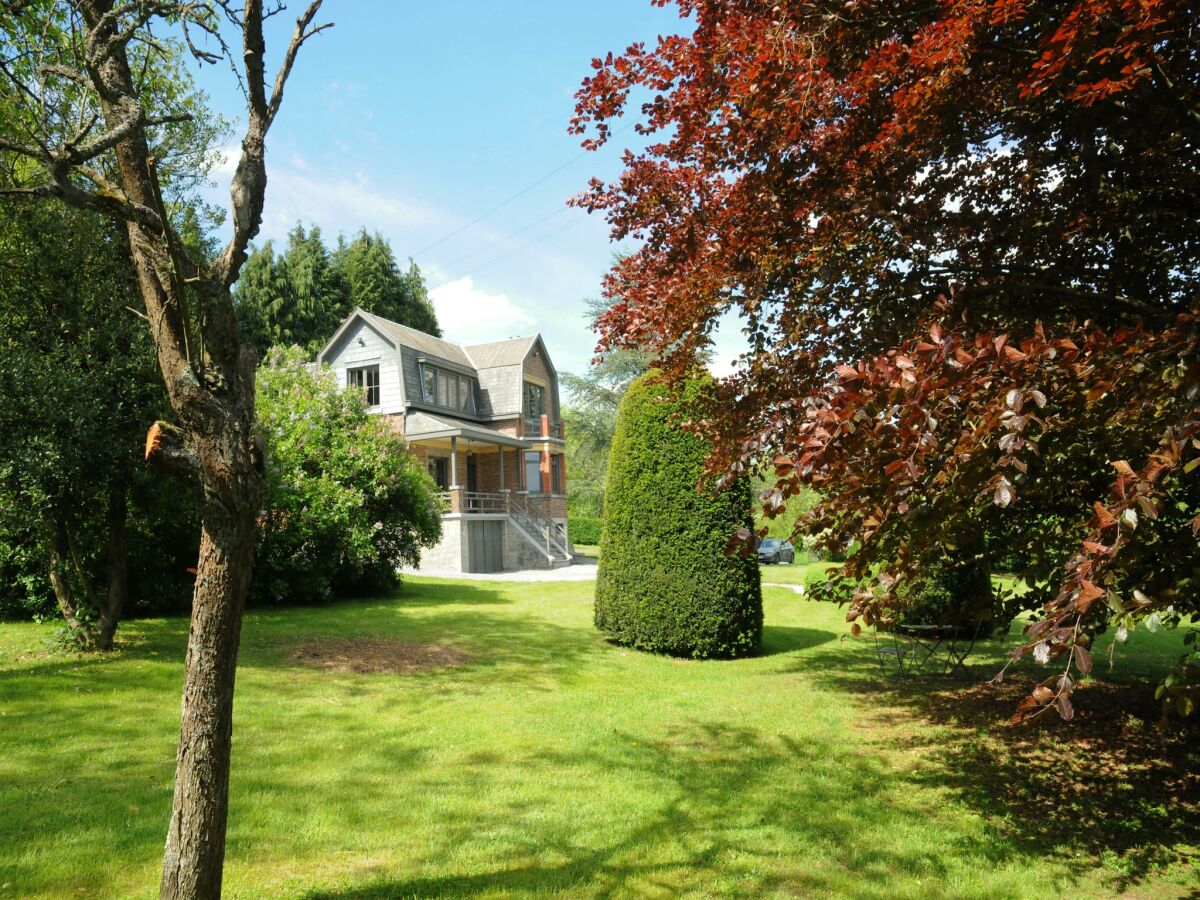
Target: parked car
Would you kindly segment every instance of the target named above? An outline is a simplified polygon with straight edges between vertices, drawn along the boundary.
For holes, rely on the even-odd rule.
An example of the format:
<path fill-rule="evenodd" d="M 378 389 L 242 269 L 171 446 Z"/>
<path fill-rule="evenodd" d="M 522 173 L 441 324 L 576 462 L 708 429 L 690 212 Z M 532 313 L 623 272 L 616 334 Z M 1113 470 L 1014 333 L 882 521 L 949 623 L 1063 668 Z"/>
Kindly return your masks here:
<path fill-rule="evenodd" d="M 794 547 L 789 541 L 777 539 L 765 539 L 760 544 L 757 551 L 760 563 L 794 563 L 795 559 Z"/>

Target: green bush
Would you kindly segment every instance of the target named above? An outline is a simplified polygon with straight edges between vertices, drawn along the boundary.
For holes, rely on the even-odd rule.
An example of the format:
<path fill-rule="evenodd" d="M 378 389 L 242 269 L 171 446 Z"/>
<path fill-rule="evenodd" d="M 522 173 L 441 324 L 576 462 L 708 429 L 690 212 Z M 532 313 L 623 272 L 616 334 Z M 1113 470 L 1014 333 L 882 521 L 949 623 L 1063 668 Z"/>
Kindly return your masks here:
<path fill-rule="evenodd" d="M 262 523 L 251 591 L 252 603 L 297 603 L 319 601 L 329 596 L 383 591 L 398 584 L 397 566 L 419 562 L 421 548 L 434 545 L 441 535 L 441 507 L 436 487 L 399 435 L 382 417 L 368 415 L 361 394 L 338 388 L 330 371 L 311 372 L 298 349 L 273 351 L 258 373 L 257 414 L 267 445 L 267 512 Z"/>
<path fill-rule="evenodd" d="M 575 516 L 569 518 L 568 523 L 569 535 L 572 542 L 576 544 L 593 545 L 599 544 L 601 538 L 603 519 L 589 516 Z"/>
<path fill-rule="evenodd" d="M 708 447 L 704 440 L 678 427 L 678 418 L 692 412 L 710 381 L 698 378 L 687 383 L 675 400 L 653 372 L 633 383 L 621 404 L 610 457 L 595 604 L 595 625 L 618 642 L 647 650 L 694 657 L 738 657 L 754 652 L 760 642 L 763 616 L 757 559 L 752 555 L 726 555 L 726 548 L 735 531 L 752 523 L 749 482 L 741 479 L 717 494 L 698 488 Z"/>
<path fill-rule="evenodd" d="M 997 628 L 1011 621 L 1011 616 L 1006 616 L 1000 599 L 993 589 L 987 568 L 977 564 L 954 565 L 947 564 L 934 569 L 929 575 L 899 590 L 905 605 L 899 617 L 900 625 L 939 626 L 974 628 L 979 625 L 981 635 L 990 634 Z"/>

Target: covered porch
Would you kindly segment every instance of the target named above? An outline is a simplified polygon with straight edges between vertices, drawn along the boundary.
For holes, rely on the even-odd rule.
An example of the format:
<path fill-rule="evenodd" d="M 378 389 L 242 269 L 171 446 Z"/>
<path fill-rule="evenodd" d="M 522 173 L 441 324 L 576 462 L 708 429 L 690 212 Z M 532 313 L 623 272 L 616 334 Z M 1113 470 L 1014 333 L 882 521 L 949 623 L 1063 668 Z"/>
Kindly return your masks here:
<path fill-rule="evenodd" d="M 447 419 L 425 413 L 415 413 L 405 421 L 405 435 L 415 455 L 423 461 L 428 472 L 442 492 L 447 513 L 464 514 L 508 514 L 511 506 L 510 495 L 524 491 L 531 480 L 526 468 L 533 466 L 536 470 L 536 481 L 540 491 L 541 462 L 530 441 L 504 432 Z"/>

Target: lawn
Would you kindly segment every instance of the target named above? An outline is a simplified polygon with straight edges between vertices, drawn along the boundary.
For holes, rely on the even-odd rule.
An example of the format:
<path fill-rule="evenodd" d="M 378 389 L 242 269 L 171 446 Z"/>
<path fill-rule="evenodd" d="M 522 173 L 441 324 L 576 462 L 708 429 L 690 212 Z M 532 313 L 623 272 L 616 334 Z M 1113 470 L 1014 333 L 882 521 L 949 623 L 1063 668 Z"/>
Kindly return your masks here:
<path fill-rule="evenodd" d="M 864 640 L 846 640 L 841 611 L 769 587 L 763 655 L 738 662 L 692 662 L 646 655 L 607 644 L 591 628 L 590 584 L 440 583 L 413 577 L 399 596 L 312 609 L 254 612 L 247 617 L 239 673 L 226 885 L 228 897 L 374 898 L 442 895 L 1002 897 L 1081 895 L 1187 896 L 1197 881 L 1196 733 L 1154 729 L 1153 706 L 1107 684 L 1078 695 L 1077 722 L 1030 730 L 1001 724 L 1021 687 L 988 688 L 949 681 L 882 682 Z M 170 801 L 186 621 L 143 620 L 122 626 L 120 653 L 96 659 L 46 653 L 50 625 L 0 625 L 0 897 L 153 897 Z M 312 660 L 336 655 L 351 638 L 424 644 L 413 664 L 458 663 L 405 674 L 329 671 Z M 1148 651 L 1117 670 L 1135 682 L 1176 654 L 1180 634 L 1134 635 Z M 981 671 L 993 665 L 1003 648 L 995 643 L 977 660 Z"/>

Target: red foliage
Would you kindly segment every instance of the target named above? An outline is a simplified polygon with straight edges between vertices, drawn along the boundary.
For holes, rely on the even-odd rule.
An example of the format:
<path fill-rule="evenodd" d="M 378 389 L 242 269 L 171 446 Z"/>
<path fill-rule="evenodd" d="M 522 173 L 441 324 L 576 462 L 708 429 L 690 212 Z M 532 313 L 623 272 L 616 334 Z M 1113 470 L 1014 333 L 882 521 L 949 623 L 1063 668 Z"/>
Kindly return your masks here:
<path fill-rule="evenodd" d="M 608 216 L 614 238 L 641 242 L 609 275 L 604 289 L 614 304 L 600 319 L 601 349 L 632 345 L 658 351 L 668 371 L 681 372 L 708 345 L 714 321 L 731 309 L 742 317 L 750 349 L 703 425 L 719 437 L 713 471 L 738 472 L 774 461 L 780 484 L 763 499 L 770 515 L 804 484 L 818 488 L 825 499 L 802 525 L 835 545 L 860 544 L 844 569 L 851 622 L 886 620 L 900 604 L 896 585 L 963 547 L 985 562 L 1015 554 L 1043 612 L 1017 653 L 1063 658 L 1065 668 L 1025 700 L 1020 718 L 1052 708 L 1069 718 L 1073 671 L 1091 669 L 1090 639 L 1100 627 L 1196 612 L 1198 396 L 1197 307 L 1200 296 L 1200 59 L 1196 3 L 1150 0 L 871 2 L 676 0 L 695 32 L 597 60 L 579 93 L 573 131 L 598 147 L 638 95 L 647 150 L 627 154 L 618 183 L 593 182 L 575 203 Z"/>

